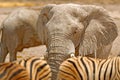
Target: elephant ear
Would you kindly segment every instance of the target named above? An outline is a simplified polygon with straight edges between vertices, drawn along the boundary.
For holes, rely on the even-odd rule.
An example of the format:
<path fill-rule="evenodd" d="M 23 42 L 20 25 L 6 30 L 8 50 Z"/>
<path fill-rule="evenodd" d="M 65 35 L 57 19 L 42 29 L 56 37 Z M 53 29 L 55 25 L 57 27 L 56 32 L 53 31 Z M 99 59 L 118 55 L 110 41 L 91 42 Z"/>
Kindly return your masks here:
<path fill-rule="evenodd" d="M 46 44 L 47 40 L 47 32 L 48 32 L 46 27 L 45 26 L 46 24 L 49 20 L 49 15 L 48 15 L 50 10 L 56 5 L 54 4 L 47 4 L 49 5 L 45 6 L 41 9 L 39 17 L 37 23 L 37 30 L 40 41 L 41 39 L 42 44 Z"/>
<path fill-rule="evenodd" d="M 82 42 L 80 42 L 79 49 L 79 55 L 85 55 L 92 54 L 92 53 L 96 54 L 98 49 L 101 47 L 102 48 L 104 46 L 108 46 L 106 45 L 112 44 L 112 43 L 117 36 L 118 35 L 117 31 L 117 27 L 113 20 L 112 19 L 109 15 L 107 11 L 103 8 L 101 7 L 91 6 L 87 6 L 83 8 L 83 10 L 84 8 L 87 13 L 88 11 L 88 16 L 84 19 L 83 23 L 86 29 L 85 28 L 84 34 L 82 40 Z"/>

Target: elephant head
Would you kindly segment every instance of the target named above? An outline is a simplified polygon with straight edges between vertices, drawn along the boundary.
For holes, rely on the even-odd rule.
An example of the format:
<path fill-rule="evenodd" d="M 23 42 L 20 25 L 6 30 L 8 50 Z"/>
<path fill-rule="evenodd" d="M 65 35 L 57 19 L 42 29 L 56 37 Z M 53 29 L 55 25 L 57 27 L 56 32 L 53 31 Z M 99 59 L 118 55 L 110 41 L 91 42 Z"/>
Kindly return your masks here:
<path fill-rule="evenodd" d="M 52 79 L 55 80 L 57 75 L 58 69 L 61 62 L 68 58 L 71 53 L 75 53 L 75 48 L 78 49 L 79 49 L 79 55 L 87 55 L 96 54 L 96 57 L 101 58 L 99 55 L 108 55 L 103 57 L 104 58 L 108 57 L 109 52 L 111 47 L 112 43 L 117 36 L 118 35 L 117 30 L 117 28 L 111 17 L 109 15 L 107 11 L 103 8 L 98 6 L 91 5 L 87 5 L 69 4 L 61 4 L 57 5 L 53 4 L 49 4 L 49 5 L 43 7 L 40 13 L 37 24 L 37 31 L 39 35 L 40 40 L 42 40 L 42 43 L 47 45 L 48 55 L 48 62 L 50 65 L 52 69 L 53 75 Z"/>

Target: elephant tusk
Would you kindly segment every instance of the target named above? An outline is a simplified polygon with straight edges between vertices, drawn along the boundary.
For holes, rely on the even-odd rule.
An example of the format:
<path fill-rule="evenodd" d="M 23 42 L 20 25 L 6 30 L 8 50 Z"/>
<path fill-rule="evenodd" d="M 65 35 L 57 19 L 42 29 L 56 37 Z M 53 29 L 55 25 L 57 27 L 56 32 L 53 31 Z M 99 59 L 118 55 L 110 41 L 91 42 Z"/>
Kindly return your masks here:
<path fill-rule="evenodd" d="M 70 57 L 75 57 L 75 53 L 71 52 L 73 53 L 70 53 Z"/>

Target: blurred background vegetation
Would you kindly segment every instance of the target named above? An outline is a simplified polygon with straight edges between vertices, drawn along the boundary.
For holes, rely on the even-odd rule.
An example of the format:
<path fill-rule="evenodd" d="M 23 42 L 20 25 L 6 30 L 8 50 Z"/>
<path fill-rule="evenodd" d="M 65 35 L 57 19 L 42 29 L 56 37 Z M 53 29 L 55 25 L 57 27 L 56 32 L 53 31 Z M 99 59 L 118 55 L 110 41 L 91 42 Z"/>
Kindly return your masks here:
<path fill-rule="evenodd" d="M 74 3 L 87 4 L 120 4 L 120 0 L 0 0 L 0 7 L 9 7 L 22 6 L 29 6 L 27 7 L 36 6 L 42 6 L 46 4 L 53 3 L 59 4 L 62 3 Z"/>

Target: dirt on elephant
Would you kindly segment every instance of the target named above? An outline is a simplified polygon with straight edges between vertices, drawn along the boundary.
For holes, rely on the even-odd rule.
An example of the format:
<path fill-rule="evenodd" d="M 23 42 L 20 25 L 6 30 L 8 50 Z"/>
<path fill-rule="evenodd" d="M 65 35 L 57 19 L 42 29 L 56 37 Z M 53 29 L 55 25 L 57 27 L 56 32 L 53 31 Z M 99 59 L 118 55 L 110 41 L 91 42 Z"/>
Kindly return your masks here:
<path fill-rule="evenodd" d="M 117 25 L 118 29 L 119 35 L 115 40 L 113 44 L 113 46 L 111 50 L 111 55 L 115 55 L 114 56 L 117 54 L 118 56 L 120 53 L 120 4 L 114 4 L 119 2 L 116 1 L 118 0 L 112 1 L 114 0 L 104 0 L 109 2 L 100 2 L 101 4 L 96 3 L 96 1 L 94 0 L 90 0 L 88 1 L 93 1 L 93 2 L 89 2 L 90 5 L 91 3 L 92 5 L 94 1 L 94 3 L 96 5 L 103 6 L 105 8 L 109 11 L 110 11 L 110 14 L 114 19 Z M 22 2 L 22 5 L 20 1 L 20 3 L 18 2 L 8 3 L 10 2 L 4 3 L 6 2 L 0 2 L 0 8 L 1 6 L 0 11 L 0 23 L 1 25 L 3 20 L 4 22 L 4 20 L 10 13 L 11 12 L 15 9 L 19 7 L 24 6 L 24 7 L 26 6 L 30 8 L 32 8 L 36 10 L 40 10 L 42 8 L 40 7 L 49 3 L 67 3 L 67 1 L 70 3 L 71 2 L 73 2 L 73 0 L 66 0 L 62 0 L 61 2 L 58 0 L 58 2 L 54 0 L 50 1 L 52 2 L 48 1 L 49 2 L 43 2 L 43 1 L 38 3 L 34 2 L 34 4 L 27 3 L 23 4 Z M 21 59 L 23 58 L 26 58 L 32 56 L 42 56 L 46 54 L 46 46 L 44 45 L 42 45 L 40 46 L 28 48 L 25 48 L 22 52 L 18 52 L 17 56 L 19 61 Z M 75 2 L 73 3 L 77 3 L 81 4 L 79 0 L 74 0 Z M 9 55 L 8 54 L 6 61 L 10 61 L 7 59 L 9 59 Z M 87 2 L 87 0 L 85 0 L 86 2 Z M 88 4 L 89 3 L 85 3 L 86 4 Z M 48 0 L 44 0 L 46 1 Z M 101 0 L 97 0 L 99 1 Z M 82 4 L 84 4 L 83 2 Z M 105 4 L 102 4 L 103 3 Z"/>

